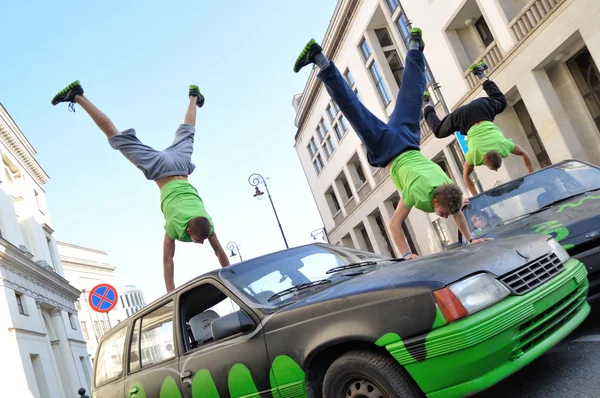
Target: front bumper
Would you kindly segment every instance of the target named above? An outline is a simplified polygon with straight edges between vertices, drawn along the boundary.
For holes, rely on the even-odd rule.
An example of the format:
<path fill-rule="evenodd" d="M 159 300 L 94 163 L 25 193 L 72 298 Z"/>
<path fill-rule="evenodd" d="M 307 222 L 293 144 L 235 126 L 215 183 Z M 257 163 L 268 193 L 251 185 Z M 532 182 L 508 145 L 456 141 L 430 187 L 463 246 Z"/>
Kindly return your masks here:
<path fill-rule="evenodd" d="M 487 309 L 461 320 L 438 328 L 426 335 L 387 344 L 386 348 L 409 373 L 428 397 L 464 397 L 486 389 L 519 370 L 547 351 L 574 330 L 589 314 L 590 308 L 586 300 L 589 285 L 585 266 L 575 258 L 565 262 L 565 269 L 549 281 L 522 296 L 511 296 Z"/>

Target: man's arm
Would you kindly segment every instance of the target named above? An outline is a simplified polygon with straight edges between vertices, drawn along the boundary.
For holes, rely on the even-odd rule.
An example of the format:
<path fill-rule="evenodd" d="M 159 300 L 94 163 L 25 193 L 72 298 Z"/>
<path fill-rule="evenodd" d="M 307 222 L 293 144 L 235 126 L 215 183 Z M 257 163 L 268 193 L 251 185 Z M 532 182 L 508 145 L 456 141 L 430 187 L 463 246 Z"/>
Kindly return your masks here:
<path fill-rule="evenodd" d="M 465 162 L 463 166 L 464 171 L 463 172 L 463 177 L 466 185 L 472 195 L 477 195 L 477 191 L 475 186 L 470 177 L 470 176 L 474 169 L 474 166 L 466 161 Z"/>
<path fill-rule="evenodd" d="M 213 234 L 209 236 L 208 240 L 218 259 L 221 266 L 225 267 L 230 265 L 229 258 L 228 258 L 226 253 L 222 247 L 216 235 L 217 234 Z"/>
<path fill-rule="evenodd" d="M 468 226 L 467 221 L 462 210 L 452 216 L 455 223 L 462 234 L 467 241 L 472 244 L 479 243 L 493 239 L 489 238 L 474 239 L 470 231 Z"/>
<path fill-rule="evenodd" d="M 174 290 L 174 263 L 175 241 L 166 233 L 165 233 L 163 249 L 163 255 L 164 277 L 165 282 L 168 293 Z"/>
<path fill-rule="evenodd" d="M 514 149 L 512 153 L 519 156 L 522 156 L 523 160 L 524 163 L 527 168 L 529 173 L 532 173 L 534 170 L 533 165 L 531 159 L 526 151 L 521 147 L 515 144 Z"/>
<path fill-rule="evenodd" d="M 403 201 L 401 199 L 398 204 L 390 222 L 390 228 L 393 239 L 395 243 L 405 259 L 409 260 L 417 257 L 418 256 L 410 252 L 409 246 L 402 228 L 402 224 L 406 219 L 410 213 L 410 209 L 404 205 Z M 405 256 L 408 252 L 409 254 Z"/>

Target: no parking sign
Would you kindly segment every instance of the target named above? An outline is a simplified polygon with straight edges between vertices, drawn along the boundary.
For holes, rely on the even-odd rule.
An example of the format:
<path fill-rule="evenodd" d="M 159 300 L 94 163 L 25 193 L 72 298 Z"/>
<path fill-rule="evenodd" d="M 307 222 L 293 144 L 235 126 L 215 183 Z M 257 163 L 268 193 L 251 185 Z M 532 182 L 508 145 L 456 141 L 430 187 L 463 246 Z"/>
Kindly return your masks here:
<path fill-rule="evenodd" d="M 99 284 L 93 288 L 90 292 L 89 297 L 89 302 L 91 307 L 94 311 L 104 313 L 109 311 L 113 309 L 116 305 L 118 301 L 118 294 L 115 288 L 108 284 Z"/>

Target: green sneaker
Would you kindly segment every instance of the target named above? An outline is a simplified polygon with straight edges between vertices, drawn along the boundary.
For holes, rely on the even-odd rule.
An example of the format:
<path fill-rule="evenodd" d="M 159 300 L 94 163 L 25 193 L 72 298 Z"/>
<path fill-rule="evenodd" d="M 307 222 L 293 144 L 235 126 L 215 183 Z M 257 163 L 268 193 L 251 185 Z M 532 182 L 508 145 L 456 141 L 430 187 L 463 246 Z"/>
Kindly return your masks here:
<path fill-rule="evenodd" d="M 421 51 L 424 51 L 425 45 L 425 43 L 422 38 L 422 30 L 419 28 L 412 28 L 409 40 L 409 49 L 413 48 L 413 44 L 418 45 L 418 49 Z"/>
<path fill-rule="evenodd" d="M 470 70 L 475 76 L 479 77 L 479 75 L 485 77 L 484 71 L 488 69 L 488 65 L 484 62 L 483 61 L 476 64 L 471 65 Z"/>
<path fill-rule="evenodd" d="M 190 85 L 189 88 L 189 97 L 193 96 L 197 98 L 197 105 L 200 109 L 203 105 L 205 100 L 204 96 L 200 93 L 200 90 L 198 86 L 194 85 Z"/>
<path fill-rule="evenodd" d="M 52 105 L 55 106 L 60 103 L 65 102 L 69 102 L 69 109 L 74 112 L 75 97 L 84 93 L 84 91 L 78 80 L 76 80 L 58 93 L 54 96 L 51 102 Z"/>
<path fill-rule="evenodd" d="M 311 39 L 304 48 L 298 57 L 294 65 L 293 71 L 297 73 L 305 66 L 310 64 L 314 62 L 314 55 L 322 51 L 321 46 L 313 39 Z"/>
<path fill-rule="evenodd" d="M 431 97 L 430 93 L 427 91 L 426 90 L 423 94 L 423 101 L 427 103 L 429 103 L 431 99 Z"/>

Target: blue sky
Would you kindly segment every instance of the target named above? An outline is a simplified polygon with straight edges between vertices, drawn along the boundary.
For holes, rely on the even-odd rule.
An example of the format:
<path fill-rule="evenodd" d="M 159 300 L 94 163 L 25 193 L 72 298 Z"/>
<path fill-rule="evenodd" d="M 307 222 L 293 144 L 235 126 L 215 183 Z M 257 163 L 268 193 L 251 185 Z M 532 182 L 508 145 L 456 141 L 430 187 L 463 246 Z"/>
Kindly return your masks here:
<path fill-rule="evenodd" d="M 245 259 L 285 248 L 268 199 L 257 201 L 247 180 L 254 171 L 270 177 L 269 187 L 290 247 L 312 242 L 309 232 L 323 226 L 293 144 L 295 132 L 292 97 L 303 90 L 310 68 L 295 75 L 291 69 L 298 53 L 311 37 L 321 41 L 335 7 L 336 0 L 284 1 L 258 1 L 213 1 L 135 2 L 39 2 L 34 6 L 26 2 L 13 2 L 3 6 L 3 20 L 0 26 L 4 54 L 0 84 L 0 99 L 37 151 L 37 159 L 51 178 L 44 188 L 57 240 L 107 251 L 121 283 L 136 283 L 151 300 L 165 293 L 162 271 L 163 220 L 157 186 L 107 144 L 106 139 L 80 107 L 70 114 L 65 103 L 53 108 L 49 103 L 55 93 L 74 80 L 80 80 L 88 97 L 113 120 L 118 129 L 135 128 L 142 141 L 160 150 L 169 145 L 186 109 L 188 84 L 199 84 L 207 102 L 199 111 L 193 160 L 197 168 L 190 178 L 205 202 L 222 244 L 236 240 Z M 175 279 L 176 286 L 219 265 L 208 245 L 178 243 L 176 248 Z"/>

